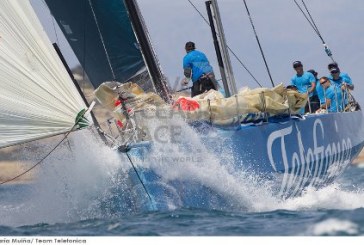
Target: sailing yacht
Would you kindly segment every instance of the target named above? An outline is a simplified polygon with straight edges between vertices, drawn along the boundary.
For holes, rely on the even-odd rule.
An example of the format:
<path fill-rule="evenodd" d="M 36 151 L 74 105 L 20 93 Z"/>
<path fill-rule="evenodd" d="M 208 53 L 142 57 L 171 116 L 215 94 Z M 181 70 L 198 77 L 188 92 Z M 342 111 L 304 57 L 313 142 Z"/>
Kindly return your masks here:
<path fill-rule="evenodd" d="M 224 65 L 223 78 L 228 85 L 223 87 L 231 97 L 222 99 L 214 97 L 217 102 L 226 102 L 222 108 L 212 105 L 213 101 L 208 100 L 209 104 L 201 114 L 215 110 L 220 112 L 196 119 L 194 112 L 184 112 L 185 118 L 191 119 L 189 125 L 199 132 L 201 143 L 214 154 L 221 155 L 226 154 L 226 149 L 230 149 L 228 155 L 233 158 L 231 172 L 247 169 L 266 177 L 273 175 L 278 184 L 277 194 L 286 198 L 300 194 L 307 186 L 320 187 L 331 182 L 342 173 L 362 149 L 364 140 L 362 129 L 363 120 L 361 111 L 315 114 L 308 114 L 304 118 L 293 116 L 295 108 L 269 108 L 269 97 L 261 96 L 262 92 L 271 93 L 271 90 L 256 91 L 257 101 L 262 104 L 261 108 L 262 114 L 238 110 L 237 114 L 229 118 L 228 122 L 217 119 L 222 110 L 226 112 L 229 99 L 241 100 L 233 105 L 238 108 L 247 107 L 246 102 L 237 92 L 232 73 L 217 1 L 206 1 L 211 10 L 210 26 L 220 35 L 215 37 L 214 43 L 221 42 L 216 48 L 221 50 Z M 110 1 L 106 4 L 96 1 L 81 1 L 70 11 L 66 4 L 61 4 L 57 1 L 48 0 L 47 3 L 52 13 L 81 61 L 85 61 L 86 71 L 88 66 L 91 74 L 90 78 L 96 88 L 107 80 L 115 80 L 120 82 L 137 81 L 119 77 L 126 74 L 116 62 L 122 62 L 131 66 L 133 63 L 116 58 L 138 53 L 139 61 L 146 66 L 155 92 L 168 103 L 168 87 L 161 71 L 141 12 L 136 1 L 132 0 L 118 1 Z M 217 192 L 187 179 L 169 179 L 152 164 L 139 161 L 130 174 L 135 186 L 139 186 L 148 195 L 140 195 L 144 198 L 149 197 L 151 203 L 157 206 L 169 199 L 160 197 L 171 195 L 185 206 L 204 207 L 210 202 L 198 201 Z M 132 161 L 137 162 L 141 159 L 147 159 L 157 144 L 143 139 L 120 143 L 119 147 Z M 100 79 L 92 78 L 96 68 L 101 69 L 100 63 L 92 62 L 91 54 L 81 51 L 95 43 L 105 52 L 96 60 L 104 59 L 104 78 Z M 76 13 L 84 13 L 83 20 L 88 23 L 86 32 Z M 350 123 L 358 126 L 356 131 L 346 126 Z M 206 100 L 198 100 L 199 106 L 204 107 Z M 111 92 L 110 98 L 117 99 L 117 94 Z M 121 41 L 125 42 L 120 46 L 114 44 Z M 144 142 L 143 147 L 132 147 L 137 146 Z M 94 35 L 91 39 L 88 35 Z M 116 68 L 120 73 L 116 74 Z M 278 92 L 278 88 L 272 92 Z M 158 159 L 160 163 L 164 159 Z M 293 104 L 298 105 L 296 100 Z M 224 196 L 223 192 L 218 195 Z"/>
<path fill-rule="evenodd" d="M 147 113 L 151 111 L 154 116 L 161 111 L 175 111 L 170 104 L 173 99 L 161 70 L 140 10 L 135 0 L 111 0 L 107 1 L 83 0 L 76 1 L 68 0 L 45 0 L 51 12 L 58 23 L 95 88 L 100 101 L 116 114 L 115 125 L 118 135 L 114 136 L 100 129 L 101 133 L 132 164 L 126 175 L 133 190 L 133 202 L 148 210 L 162 209 L 172 206 L 204 208 L 213 208 L 217 205 L 229 205 L 232 194 L 227 191 L 224 183 L 216 183 L 209 187 L 200 182 L 196 176 L 207 175 L 213 170 L 224 176 L 234 176 L 242 170 L 253 173 L 271 180 L 277 195 L 284 198 L 300 195 L 307 187 L 319 188 L 330 183 L 338 177 L 360 152 L 364 145 L 363 118 L 361 110 L 332 113 L 309 114 L 302 117 L 295 115 L 299 104 L 306 101 L 297 94 L 288 92 L 281 86 L 271 89 L 261 89 L 238 92 L 234 88 L 231 72 L 225 73 L 230 97 L 224 98 L 216 94 L 191 101 L 198 104 L 199 111 L 182 110 L 180 104 L 176 113 L 182 118 L 177 122 L 192 134 L 196 132 L 196 139 L 203 147 L 197 151 L 184 142 L 177 144 L 171 141 L 156 140 L 156 135 L 147 131 L 143 124 L 156 120 Z M 44 83 L 52 80 L 55 84 L 50 89 L 59 96 L 64 87 L 53 89 L 67 81 L 69 87 L 65 94 L 71 98 L 78 98 L 77 106 L 65 106 L 69 109 L 74 107 L 67 124 L 57 131 L 46 129 L 47 133 L 58 134 L 73 129 L 78 115 L 83 117 L 87 102 L 82 102 L 64 68 L 51 46 L 47 43 L 47 55 L 52 54 L 52 62 L 56 63 L 64 77 L 58 82 L 53 79 L 54 75 L 45 76 Z M 21 40 L 25 43 L 16 56 L 36 68 L 27 68 L 29 74 L 23 78 L 28 79 L 31 74 L 37 74 L 37 64 L 41 63 L 45 74 L 56 71 L 47 69 L 42 56 L 36 56 L 33 47 L 38 47 L 39 39 L 24 39 L 20 30 L 14 40 Z M 28 1 L 2 1 L 2 17 L 9 20 L 9 27 L 16 18 L 24 22 L 16 25 L 38 26 L 37 32 L 44 36 L 38 25 L 23 17 L 23 11 L 29 11 L 32 19 L 36 19 Z M 220 21 L 217 0 L 206 2 L 211 6 L 212 26 L 216 25 L 220 40 L 219 47 L 223 54 L 222 60 L 229 64 L 229 59 L 225 44 L 222 26 Z M 161 151 L 173 150 L 174 146 L 183 148 L 179 153 L 192 153 L 189 162 L 195 163 L 188 166 L 181 161 L 177 163 L 170 157 L 160 158 Z M 2 48 L 1 63 L 7 62 L 3 67 L 10 68 L 22 74 L 22 64 L 13 66 L 14 54 L 9 58 L 5 53 L 13 49 L 8 41 L 7 46 Z M 218 168 L 212 159 L 207 161 L 209 171 L 200 172 L 201 157 L 208 158 L 213 155 L 224 157 Z M 18 96 L 15 101 L 22 101 L 22 97 L 39 99 L 39 95 L 31 92 L 28 86 L 22 88 L 28 96 Z M 137 110 L 134 102 L 147 102 L 148 110 Z M 35 88 L 46 86 L 38 83 L 38 75 L 30 80 Z M 167 128 L 173 123 L 167 116 L 162 127 Z M 4 85 L 8 86 L 7 92 L 13 91 L 13 79 Z M 14 120 L 20 118 L 15 110 L 11 110 Z M 50 113 L 56 107 L 51 105 L 46 111 Z M 355 124 L 358 128 L 345 127 L 349 124 Z M 9 115 L 8 111 L 1 111 L 0 115 Z M 15 11 L 20 16 L 8 16 Z M 139 82 L 140 87 L 127 82 Z M 188 175 L 178 172 L 187 169 Z M 170 151 L 169 154 L 175 154 L 178 158 L 178 152 Z M 46 105 L 51 104 L 52 100 L 48 99 Z M 15 95 L 9 93 L 8 100 Z M 17 108 L 17 102 L 10 108 Z M 17 135 L 26 135 L 24 131 Z M 172 171 L 167 173 L 166 167 Z M 63 102 L 57 101 L 57 106 Z M 6 142 L 2 146 L 10 145 Z"/>

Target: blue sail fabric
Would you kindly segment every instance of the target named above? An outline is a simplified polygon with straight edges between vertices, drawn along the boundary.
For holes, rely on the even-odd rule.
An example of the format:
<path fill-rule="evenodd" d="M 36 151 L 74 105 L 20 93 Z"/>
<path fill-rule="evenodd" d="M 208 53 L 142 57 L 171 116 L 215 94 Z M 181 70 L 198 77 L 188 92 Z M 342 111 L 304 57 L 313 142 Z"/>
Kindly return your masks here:
<path fill-rule="evenodd" d="M 52 14 L 55 18 L 66 37 L 78 59 L 91 81 L 95 88 L 105 81 L 116 80 L 120 82 L 125 82 L 143 68 L 145 65 L 134 34 L 132 28 L 124 2 L 121 0 L 110 0 L 106 1 L 102 0 L 61 0 L 45 0 Z"/>

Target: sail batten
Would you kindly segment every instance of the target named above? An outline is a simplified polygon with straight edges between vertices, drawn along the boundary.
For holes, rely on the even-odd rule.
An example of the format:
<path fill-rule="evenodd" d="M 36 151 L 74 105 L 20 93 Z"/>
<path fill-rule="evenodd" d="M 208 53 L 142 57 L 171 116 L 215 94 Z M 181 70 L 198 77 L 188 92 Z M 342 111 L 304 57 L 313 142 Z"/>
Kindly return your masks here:
<path fill-rule="evenodd" d="M 28 0 L 1 0 L 0 5 L 0 103 L 0 148 L 51 136 L 67 132 L 73 128 L 77 114 L 86 107 L 81 97 L 54 49 Z"/>

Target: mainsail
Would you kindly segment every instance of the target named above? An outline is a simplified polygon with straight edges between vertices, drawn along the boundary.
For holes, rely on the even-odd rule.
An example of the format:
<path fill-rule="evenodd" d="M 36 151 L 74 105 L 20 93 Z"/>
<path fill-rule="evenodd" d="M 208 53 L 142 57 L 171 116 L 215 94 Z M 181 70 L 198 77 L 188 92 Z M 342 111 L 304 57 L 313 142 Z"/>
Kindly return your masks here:
<path fill-rule="evenodd" d="M 77 114 L 86 107 L 84 103 L 48 38 L 29 1 L 25 0 L 0 0 L 0 7 L 0 105 L 0 147 L 4 147 L 67 132 L 74 127 Z"/>
<path fill-rule="evenodd" d="M 104 1 L 96 0 L 45 0 L 49 8 L 66 37 L 81 64 L 95 88 L 105 81 L 117 80 L 123 82 L 134 76 L 145 67 L 143 59 L 129 19 L 127 10 L 122 0 L 110 0 Z"/>

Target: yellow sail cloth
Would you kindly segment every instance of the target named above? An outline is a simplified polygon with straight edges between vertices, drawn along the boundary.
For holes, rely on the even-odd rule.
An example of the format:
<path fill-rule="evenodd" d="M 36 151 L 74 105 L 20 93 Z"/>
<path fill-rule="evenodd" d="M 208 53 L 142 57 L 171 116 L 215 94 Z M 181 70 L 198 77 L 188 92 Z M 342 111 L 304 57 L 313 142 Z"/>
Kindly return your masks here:
<path fill-rule="evenodd" d="M 151 111 L 155 111 L 159 108 L 166 106 L 166 104 L 163 99 L 153 92 L 145 93 L 137 84 L 133 83 L 127 83 L 120 85 L 117 90 L 113 90 L 110 86 L 110 82 L 105 82 L 98 87 L 94 92 L 95 96 L 101 105 L 107 109 L 112 112 L 115 119 L 120 121 L 124 126 L 126 122 L 126 118 L 122 110 L 122 106 L 119 100 L 119 96 L 118 91 L 123 91 L 127 98 L 126 103 L 127 109 L 131 112 L 135 112 L 147 110 Z"/>
<path fill-rule="evenodd" d="M 197 96 L 192 99 L 196 100 L 200 106 L 199 110 L 189 111 L 183 111 L 185 118 L 193 121 L 200 120 L 206 120 L 216 125 L 226 126 L 243 121 L 248 118 L 250 114 L 258 114 L 262 112 L 267 112 L 269 116 L 273 116 L 283 114 L 296 113 L 307 104 L 307 95 L 300 94 L 296 91 L 288 90 L 284 88 L 283 84 L 280 84 L 272 89 L 264 88 L 252 89 L 244 88 L 237 94 L 228 98 L 224 98 L 218 91 L 212 90 L 206 93 Z"/>
<path fill-rule="evenodd" d="M 145 110 L 151 111 L 164 110 L 171 110 L 178 111 L 187 121 L 210 121 L 212 124 L 224 126 L 243 121 L 244 118 L 251 114 L 263 112 L 267 112 L 271 116 L 282 114 L 296 113 L 307 104 L 307 95 L 300 94 L 296 91 L 288 90 L 281 84 L 272 89 L 264 88 L 253 89 L 245 88 L 235 95 L 225 99 L 219 91 L 211 90 L 206 93 L 191 98 L 187 97 L 179 97 L 173 106 L 166 105 L 162 99 L 154 93 L 144 93 L 137 84 L 130 83 L 119 86 L 119 91 L 126 93 L 128 98 L 125 103 L 129 112 L 134 113 Z M 118 93 L 110 88 L 106 84 L 102 84 L 95 92 L 96 98 L 98 98 L 99 102 L 113 112 L 115 117 L 124 124 L 126 120 L 120 105 L 114 104 L 118 99 Z"/>

